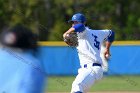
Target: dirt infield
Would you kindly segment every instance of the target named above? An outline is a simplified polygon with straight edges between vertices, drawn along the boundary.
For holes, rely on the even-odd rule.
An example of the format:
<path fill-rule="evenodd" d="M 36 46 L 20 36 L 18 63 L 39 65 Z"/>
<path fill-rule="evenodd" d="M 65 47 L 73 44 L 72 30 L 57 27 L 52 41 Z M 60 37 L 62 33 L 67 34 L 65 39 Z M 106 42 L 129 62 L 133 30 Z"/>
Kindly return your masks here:
<path fill-rule="evenodd" d="M 130 91 L 132 92 L 128 91 L 117 91 L 119 92 L 115 91 L 109 91 L 103 92 L 104 91 L 100 92 L 87 92 L 90 93 L 140 93 L 140 92 L 136 92 Z M 49 93 L 71 93 L 69 92 L 46 92 Z"/>

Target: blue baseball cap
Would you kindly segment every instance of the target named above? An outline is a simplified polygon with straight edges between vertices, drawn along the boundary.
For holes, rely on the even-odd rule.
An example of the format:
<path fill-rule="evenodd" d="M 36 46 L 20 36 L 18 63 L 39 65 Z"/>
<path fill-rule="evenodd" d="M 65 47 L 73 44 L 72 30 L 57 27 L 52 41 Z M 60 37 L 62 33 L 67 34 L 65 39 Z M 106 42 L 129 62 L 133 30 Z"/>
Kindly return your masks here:
<path fill-rule="evenodd" d="M 86 19 L 84 15 L 80 13 L 77 13 L 73 15 L 71 19 L 72 20 L 67 21 L 70 22 L 75 21 L 83 23 L 87 20 Z"/>

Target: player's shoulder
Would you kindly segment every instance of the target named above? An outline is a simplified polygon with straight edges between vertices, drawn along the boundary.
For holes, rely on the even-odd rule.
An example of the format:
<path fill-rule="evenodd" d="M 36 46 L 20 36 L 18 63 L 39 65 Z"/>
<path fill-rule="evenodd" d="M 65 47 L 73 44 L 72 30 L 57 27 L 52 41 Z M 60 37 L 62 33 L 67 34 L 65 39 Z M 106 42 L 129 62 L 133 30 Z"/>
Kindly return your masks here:
<path fill-rule="evenodd" d="M 94 29 L 91 31 L 98 33 L 104 32 L 108 32 L 112 30 L 107 29 L 99 30 Z"/>
<path fill-rule="evenodd" d="M 98 34 L 106 32 L 110 32 L 112 30 L 108 29 L 104 29 L 100 30 L 96 29 L 92 29 L 88 27 L 86 27 L 86 29 L 89 33 L 93 33 L 96 34 L 97 33 Z"/>

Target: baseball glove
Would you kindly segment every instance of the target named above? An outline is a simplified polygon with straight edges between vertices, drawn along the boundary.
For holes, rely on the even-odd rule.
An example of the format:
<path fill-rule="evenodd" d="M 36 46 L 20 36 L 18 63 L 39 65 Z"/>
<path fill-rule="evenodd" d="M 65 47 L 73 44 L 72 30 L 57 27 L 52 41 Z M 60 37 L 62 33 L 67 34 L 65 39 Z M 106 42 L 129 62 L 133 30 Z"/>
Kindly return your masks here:
<path fill-rule="evenodd" d="M 77 33 L 74 32 L 72 33 L 67 34 L 65 38 L 64 37 L 64 42 L 66 42 L 69 46 L 73 47 L 77 47 L 78 45 L 78 40 Z"/>

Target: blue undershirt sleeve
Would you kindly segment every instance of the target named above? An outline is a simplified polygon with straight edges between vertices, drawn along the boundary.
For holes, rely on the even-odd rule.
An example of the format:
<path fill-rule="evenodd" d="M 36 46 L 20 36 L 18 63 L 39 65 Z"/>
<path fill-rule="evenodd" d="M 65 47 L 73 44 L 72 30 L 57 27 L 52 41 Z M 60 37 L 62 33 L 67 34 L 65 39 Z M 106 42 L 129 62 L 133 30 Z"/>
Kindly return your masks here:
<path fill-rule="evenodd" d="M 110 34 L 108 35 L 107 40 L 109 42 L 113 42 L 115 37 L 115 32 L 111 30 L 110 29 Z"/>

